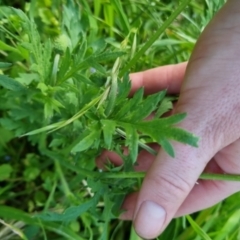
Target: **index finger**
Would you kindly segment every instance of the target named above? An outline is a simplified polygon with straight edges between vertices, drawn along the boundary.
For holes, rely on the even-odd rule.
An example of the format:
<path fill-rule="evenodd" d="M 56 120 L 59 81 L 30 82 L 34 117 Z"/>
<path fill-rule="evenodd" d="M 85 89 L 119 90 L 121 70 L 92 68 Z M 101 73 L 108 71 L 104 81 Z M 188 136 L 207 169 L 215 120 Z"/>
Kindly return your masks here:
<path fill-rule="evenodd" d="M 132 94 L 137 91 L 139 88 L 144 87 L 145 93 L 146 94 L 150 94 L 155 93 L 162 90 L 167 89 L 168 93 L 170 94 L 174 94 L 179 93 L 181 85 L 182 82 L 184 77 L 187 64 L 187 62 L 183 62 L 183 63 L 164 66 L 159 67 L 144 71 L 130 74 L 131 83 L 132 85 L 130 95 L 134 95 Z"/>

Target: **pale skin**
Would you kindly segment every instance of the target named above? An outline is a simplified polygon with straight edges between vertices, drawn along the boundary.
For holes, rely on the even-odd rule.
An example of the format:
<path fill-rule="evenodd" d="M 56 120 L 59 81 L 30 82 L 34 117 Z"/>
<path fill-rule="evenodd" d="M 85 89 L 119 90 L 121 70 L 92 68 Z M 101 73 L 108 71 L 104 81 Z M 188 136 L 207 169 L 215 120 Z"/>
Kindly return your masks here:
<path fill-rule="evenodd" d="M 139 192 L 132 194 L 126 198 L 122 208 L 127 211 L 122 215 L 122 219 L 129 219 L 133 220 L 136 232 L 145 239 L 151 239 L 157 237 L 166 227 L 173 218 L 201 210 L 211 206 L 240 190 L 240 182 L 213 181 L 207 180 L 198 180 L 199 175 L 204 172 L 235 174 L 240 174 L 240 0 L 229 0 L 206 28 L 199 39 L 188 63 L 162 67 L 138 73 L 131 74 L 132 86 L 132 93 L 142 85 L 145 89 L 145 93 L 149 94 L 167 88 L 169 93 L 179 93 L 179 99 L 174 109 L 174 113 L 187 112 L 187 118 L 177 126 L 187 130 L 200 137 L 199 147 L 195 148 L 172 141 L 176 155 L 175 160 L 170 157 L 156 145 L 151 146 L 160 151 L 156 158 L 143 150 L 138 157 L 139 166 L 135 170 L 140 171 L 146 171 L 146 176 Z M 96 161 L 99 167 L 107 156 L 117 165 L 121 164 L 121 160 L 115 153 L 106 152 Z"/>

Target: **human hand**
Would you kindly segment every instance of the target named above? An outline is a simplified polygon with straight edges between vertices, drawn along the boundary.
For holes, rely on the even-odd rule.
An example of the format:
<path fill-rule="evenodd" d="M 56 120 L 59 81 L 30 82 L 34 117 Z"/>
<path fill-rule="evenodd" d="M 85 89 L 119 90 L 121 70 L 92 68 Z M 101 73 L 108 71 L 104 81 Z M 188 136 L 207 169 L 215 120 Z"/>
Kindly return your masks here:
<path fill-rule="evenodd" d="M 224 173 L 235 174 L 240 173 L 240 163 L 238 157 L 240 150 L 240 123 L 239 119 L 240 115 L 240 79 L 239 75 L 240 53 L 240 46 L 239 41 L 240 33 L 238 29 L 240 25 L 240 1 L 234 0 L 228 2 L 204 31 L 197 44 L 188 66 L 180 93 L 180 97 L 174 112 L 187 112 L 188 116 L 179 126 L 201 137 L 198 148 L 194 148 L 174 142 L 174 147 L 176 154 L 176 159 L 172 159 L 164 152 L 160 150 L 157 157 L 148 170 L 136 202 L 133 218 L 136 231 L 141 236 L 145 238 L 153 238 L 160 234 L 173 217 L 191 213 L 210 206 L 225 198 L 240 189 L 240 183 L 236 182 L 210 181 L 198 181 L 199 184 L 195 185 L 199 175 L 205 170 L 217 173 Z"/>
<path fill-rule="evenodd" d="M 144 238 L 150 239 L 155 237 L 163 231 L 173 217 L 185 215 L 211 206 L 240 189 L 240 182 L 213 181 L 207 180 L 198 180 L 199 175 L 204 171 L 217 173 L 240 174 L 240 168 L 239 154 L 240 150 L 240 69 L 240 45 L 239 41 L 240 35 L 240 0 L 232 0 L 227 2 L 220 12 L 216 15 L 200 37 L 188 65 L 183 83 L 181 87 L 179 100 L 175 108 L 174 113 L 187 112 L 187 118 L 182 122 L 178 126 L 200 137 L 199 148 L 194 148 L 179 143 L 173 142 L 176 155 L 175 160 L 168 156 L 164 151 L 160 150 L 158 156 L 146 166 L 147 172 L 140 193 L 131 195 L 125 202 L 124 207 L 128 211 L 126 216 L 132 217 L 137 233 Z M 143 86 L 147 89 L 153 89 L 157 88 L 157 82 L 145 80 Z"/>

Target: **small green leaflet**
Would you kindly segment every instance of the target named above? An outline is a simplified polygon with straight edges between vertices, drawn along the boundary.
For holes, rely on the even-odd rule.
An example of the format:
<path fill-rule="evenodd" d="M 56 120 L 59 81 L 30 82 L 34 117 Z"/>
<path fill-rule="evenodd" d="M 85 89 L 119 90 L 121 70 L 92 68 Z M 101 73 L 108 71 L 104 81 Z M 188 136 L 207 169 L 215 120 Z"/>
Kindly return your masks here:
<path fill-rule="evenodd" d="M 68 49 L 70 48 L 67 48 L 64 55 L 61 58 L 59 69 L 57 75 L 58 75 L 57 80 L 58 84 L 60 82 L 65 82 L 63 81 L 62 80 L 67 72 L 72 63 L 71 54 L 70 50 Z"/>
<path fill-rule="evenodd" d="M 162 139 L 160 142 L 161 147 L 172 157 L 175 157 L 175 153 L 173 147 L 170 142 L 165 139 Z"/>
<path fill-rule="evenodd" d="M 115 132 L 116 124 L 116 122 L 111 120 L 101 120 L 102 127 L 103 131 L 104 141 L 106 145 L 107 149 L 110 149 L 112 142 L 112 137 Z"/>
<path fill-rule="evenodd" d="M 94 130 L 91 132 L 76 145 L 72 148 L 71 152 L 74 153 L 83 151 L 89 148 L 93 145 L 94 141 L 99 139 L 100 133 L 101 132 L 100 129 L 98 130 Z"/>
<path fill-rule="evenodd" d="M 22 85 L 22 84 L 15 80 L 5 75 L 0 75 L 0 85 L 5 88 L 9 90 L 16 91 L 16 92 L 19 91 L 23 91 L 27 89 Z"/>
<path fill-rule="evenodd" d="M 94 85 L 96 84 L 89 79 L 89 78 L 82 74 L 76 73 L 73 75 L 73 78 L 77 80 L 79 82 L 83 82 L 90 85 Z"/>
<path fill-rule="evenodd" d="M 53 116 L 54 112 L 55 111 L 59 112 L 60 111 L 59 108 L 64 108 L 64 107 L 60 102 L 53 98 L 49 98 L 47 99 L 46 100 L 46 101 L 44 105 L 44 115 L 45 119 L 49 119 Z"/>
<path fill-rule="evenodd" d="M 162 101 L 158 109 L 157 110 L 155 115 L 154 118 L 159 118 L 165 113 L 172 109 L 173 109 L 173 105 L 172 101 L 177 99 L 175 98 L 177 97 L 173 97 L 165 96 L 165 97 Z"/>
<path fill-rule="evenodd" d="M 126 123 L 120 123 L 123 128 L 125 129 L 126 133 L 126 138 L 125 145 L 128 146 L 130 154 L 131 159 L 133 163 L 135 163 L 137 159 L 138 151 L 138 145 L 139 135 L 138 135 L 136 127 L 134 125 Z"/>
<path fill-rule="evenodd" d="M 121 102 L 121 101 L 126 99 L 130 92 L 131 86 L 131 82 L 129 78 L 129 75 L 127 74 L 125 74 L 122 79 L 118 83 L 118 95 L 116 101 L 116 105 Z M 127 100 L 129 100 L 128 98 Z"/>
<path fill-rule="evenodd" d="M 84 58 L 87 50 L 87 43 L 86 39 L 82 36 L 79 41 L 75 48 L 74 49 L 73 53 L 74 55 L 74 65 L 79 65 Z"/>

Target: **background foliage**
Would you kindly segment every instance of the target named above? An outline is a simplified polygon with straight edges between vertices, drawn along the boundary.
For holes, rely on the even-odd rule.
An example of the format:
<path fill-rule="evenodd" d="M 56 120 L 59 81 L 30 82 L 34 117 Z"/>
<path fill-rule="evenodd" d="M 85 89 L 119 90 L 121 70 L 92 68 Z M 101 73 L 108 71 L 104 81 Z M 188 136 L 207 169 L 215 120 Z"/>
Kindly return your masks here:
<path fill-rule="evenodd" d="M 187 61 L 198 37 L 205 26 L 224 2 L 223 0 L 214 1 L 182 1 L 189 4 L 180 15 L 176 15 L 173 23 L 158 34 L 156 39 L 134 62 L 133 60 L 165 23 L 181 1 L 158 1 L 107 0 L 95 1 L 33 0 L 29 1 L 1 1 L 0 14 L 0 67 L 1 71 L 0 86 L 0 218 L 0 235 L 1 239 L 124 239 L 139 240 L 129 222 L 123 222 L 116 219 L 120 206 L 125 194 L 139 188 L 142 179 L 133 176 L 133 166 L 139 149 L 147 147 L 146 143 L 154 141 L 160 143 L 170 155 L 175 155 L 168 139 L 173 139 L 196 146 L 196 137 L 172 126 L 185 116 L 179 115 L 169 118 L 156 118 L 151 122 L 146 123 L 142 120 L 154 110 L 161 116 L 171 105 L 170 98 L 166 97 L 164 91 L 145 98 L 142 89 L 138 91 L 132 99 L 127 98 L 130 86 L 127 72 L 142 70 L 162 65 Z M 218 205 L 194 215 L 174 220 L 158 239 L 195 239 L 240 239 L 239 224 L 238 193 Z M 125 163 L 122 167 L 107 166 L 108 171 L 101 175 L 95 165 L 95 159 L 103 149 L 110 149 L 119 153 Z M 121 145 L 129 146 L 131 155 L 124 156 Z M 155 132 L 156 126 L 161 126 L 160 130 Z"/>

